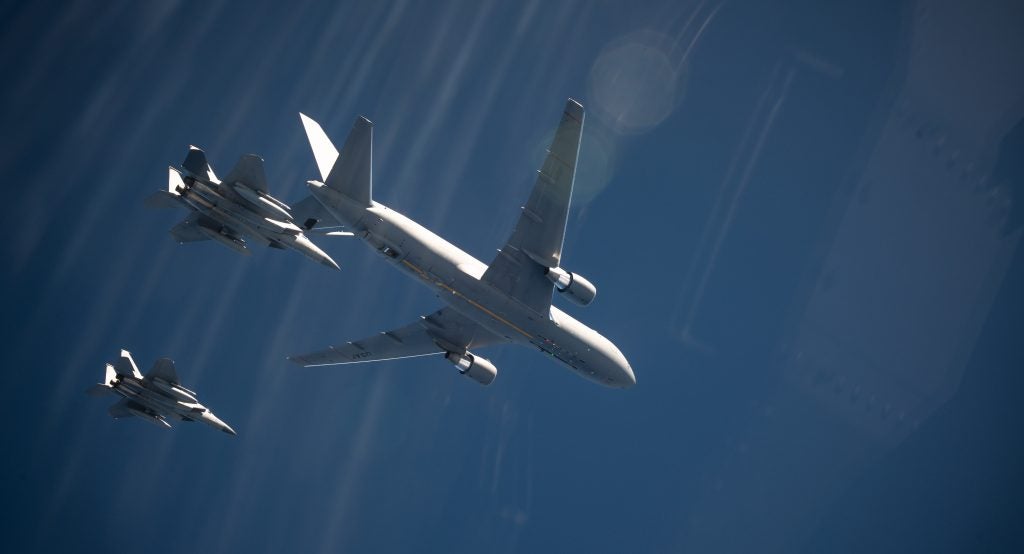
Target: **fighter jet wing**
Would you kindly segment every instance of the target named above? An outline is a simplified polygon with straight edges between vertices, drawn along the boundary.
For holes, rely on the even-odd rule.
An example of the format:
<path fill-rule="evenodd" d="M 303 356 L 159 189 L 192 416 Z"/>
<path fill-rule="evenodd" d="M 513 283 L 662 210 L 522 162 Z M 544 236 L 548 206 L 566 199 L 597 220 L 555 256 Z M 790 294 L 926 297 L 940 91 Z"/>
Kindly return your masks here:
<path fill-rule="evenodd" d="M 173 385 L 178 385 L 180 382 L 176 373 L 175 366 L 173 360 L 165 357 L 157 360 L 145 376 L 146 380 L 157 378 Z"/>
<path fill-rule="evenodd" d="M 240 183 L 251 189 L 261 192 L 266 193 L 268 190 L 264 167 L 264 162 L 262 158 L 253 154 L 245 154 L 239 160 L 222 182 L 229 185 Z"/>
<path fill-rule="evenodd" d="M 288 357 L 292 361 L 305 367 L 314 366 L 357 363 L 441 354 L 447 351 L 461 350 L 505 342 L 505 339 L 496 336 L 451 308 L 444 308 L 404 327 L 316 352 Z"/>
<path fill-rule="evenodd" d="M 583 106 L 573 99 L 569 99 L 528 201 L 522 210 L 511 236 L 481 278 L 540 313 L 547 313 L 551 303 L 552 283 L 545 276 L 546 268 L 559 266 L 584 118 Z"/>
<path fill-rule="evenodd" d="M 207 240 L 211 238 L 199 228 L 199 221 L 203 216 L 198 212 L 194 212 L 186 218 L 170 229 L 170 232 L 179 243 L 193 242 Z"/>
<path fill-rule="evenodd" d="M 145 407 L 138 403 L 126 398 L 124 398 L 111 406 L 108 411 L 111 416 L 116 419 L 130 417 L 134 415 L 129 409 L 130 408 L 141 411 L 145 411 Z"/>

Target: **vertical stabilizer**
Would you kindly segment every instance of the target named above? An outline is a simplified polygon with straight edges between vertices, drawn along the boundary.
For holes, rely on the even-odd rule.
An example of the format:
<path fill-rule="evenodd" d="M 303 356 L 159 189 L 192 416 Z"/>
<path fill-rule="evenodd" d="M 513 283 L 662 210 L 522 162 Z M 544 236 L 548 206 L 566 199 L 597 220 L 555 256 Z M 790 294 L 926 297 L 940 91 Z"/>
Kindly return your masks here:
<path fill-rule="evenodd" d="M 118 360 L 114 363 L 113 368 L 118 375 L 122 375 L 131 376 L 141 380 L 143 377 L 131 355 L 127 350 L 122 349 Z"/>
<path fill-rule="evenodd" d="M 190 145 L 188 154 L 182 164 L 183 168 L 195 176 L 211 182 L 219 182 L 206 158 L 204 151 L 197 147 Z"/>
<path fill-rule="evenodd" d="M 104 385 L 109 386 L 115 381 L 117 377 L 117 373 L 115 369 L 112 365 L 108 363 L 105 367 L 105 375 L 103 383 Z"/>
<path fill-rule="evenodd" d="M 372 191 L 372 135 L 373 123 L 364 117 L 358 117 L 353 125 L 340 154 L 326 179 L 325 184 L 330 188 L 365 206 L 371 205 Z"/>
<path fill-rule="evenodd" d="M 338 151 L 332 142 L 318 123 L 304 114 L 300 113 L 300 117 L 316 161 L 322 179 L 326 181 L 339 155 Z"/>
<path fill-rule="evenodd" d="M 168 179 L 167 192 L 174 196 L 180 196 L 180 191 L 187 189 L 179 171 L 172 167 L 168 167 Z"/>
<path fill-rule="evenodd" d="M 186 189 L 185 183 L 177 169 L 170 167 L 168 171 L 168 182 L 166 190 L 159 190 L 150 195 L 145 202 L 146 206 L 152 208 L 172 208 L 181 206 L 181 192 Z"/>
<path fill-rule="evenodd" d="M 110 394 L 113 389 L 113 385 L 116 381 L 117 377 L 116 371 L 112 365 L 108 363 L 106 366 L 105 376 L 103 382 L 94 385 L 85 392 L 92 396 L 104 396 Z"/>

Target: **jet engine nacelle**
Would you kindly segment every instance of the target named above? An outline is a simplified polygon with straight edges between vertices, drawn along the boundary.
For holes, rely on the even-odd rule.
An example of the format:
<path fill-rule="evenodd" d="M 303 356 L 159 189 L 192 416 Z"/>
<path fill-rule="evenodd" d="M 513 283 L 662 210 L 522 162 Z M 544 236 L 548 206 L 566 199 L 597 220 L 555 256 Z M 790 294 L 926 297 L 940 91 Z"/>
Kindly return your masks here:
<path fill-rule="evenodd" d="M 493 382 L 497 374 L 497 369 L 495 365 L 488 360 L 470 353 L 460 354 L 453 352 L 447 352 L 445 358 L 449 361 L 457 368 L 460 373 L 472 379 L 482 385 L 488 385 Z"/>
<path fill-rule="evenodd" d="M 586 279 L 580 275 L 568 272 L 561 268 L 556 267 L 547 269 L 546 274 L 547 278 L 553 282 L 556 290 L 560 293 L 564 294 L 570 301 L 580 306 L 586 306 L 593 302 L 596 296 L 596 287 Z"/>

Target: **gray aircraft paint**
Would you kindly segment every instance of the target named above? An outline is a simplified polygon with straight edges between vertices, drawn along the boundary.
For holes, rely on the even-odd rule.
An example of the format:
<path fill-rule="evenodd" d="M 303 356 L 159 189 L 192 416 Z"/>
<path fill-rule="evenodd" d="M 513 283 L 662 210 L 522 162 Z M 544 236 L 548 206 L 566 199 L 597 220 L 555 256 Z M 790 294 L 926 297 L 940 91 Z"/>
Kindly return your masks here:
<path fill-rule="evenodd" d="M 231 435 L 236 435 L 235 431 L 196 400 L 196 393 L 182 386 L 178 380 L 173 361 L 167 358 L 158 359 L 150 371 L 143 377 L 130 353 L 122 349 L 119 358 L 114 364 L 107 364 L 104 382 L 95 385 L 87 391 L 91 395 L 100 396 L 115 394 L 122 396 L 122 400 L 110 407 L 109 414 L 116 419 L 134 416 L 163 427 L 171 427 L 168 419 L 183 421 L 199 421 Z"/>
<path fill-rule="evenodd" d="M 370 199 L 372 124 L 365 118 L 357 118 L 340 156 L 332 146 L 323 146 L 327 139 L 314 121 L 301 116 L 322 174 L 333 164 L 325 184 L 314 180 L 308 184 L 314 199 L 338 222 L 345 225 L 386 260 L 431 289 L 462 318 L 444 310 L 421 321 L 422 332 L 431 340 L 417 339 L 415 346 L 407 342 L 415 330 L 408 327 L 398 330 L 404 338 L 390 331 L 381 335 L 393 338 L 390 342 L 372 337 L 319 352 L 289 358 L 305 366 L 362 362 L 441 353 L 457 365 L 467 354 L 472 362 L 471 347 L 511 342 L 537 348 L 586 379 L 611 387 L 628 388 L 637 382 L 625 357 L 611 341 L 550 304 L 553 282 L 542 275 L 558 266 L 582 123 L 583 106 L 570 99 L 535 189 L 514 233 L 498 258 L 507 260 L 503 286 L 485 278 L 488 266 L 407 217 Z M 565 167 L 560 196 L 547 195 L 545 187 L 553 186 L 549 167 L 556 162 Z M 537 231 L 523 220 L 554 222 L 552 227 Z M 492 381 L 497 370 L 484 359 L 493 372 L 480 380 L 472 373 L 466 374 L 485 385 Z M 522 247 L 532 244 L 547 245 L 543 257 Z M 571 163 L 557 160 L 559 148 L 571 153 Z M 472 322 L 456 331 L 447 328 L 464 318 Z M 520 294 L 513 284 L 536 280 Z M 346 194 L 346 188 L 364 189 L 365 193 Z M 340 171 L 345 178 L 331 186 Z M 569 124 L 575 125 L 573 133 L 562 130 Z M 335 159 L 324 163 L 324 155 Z M 550 215 L 545 221 L 538 213 Z"/>
<path fill-rule="evenodd" d="M 193 211 L 191 215 L 171 229 L 171 234 L 181 243 L 205 240 L 213 240 L 240 253 L 248 254 L 245 237 L 265 246 L 281 249 L 291 248 L 328 267 L 338 269 L 338 265 L 306 236 L 302 229 L 294 224 L 288 206 L 267 193 L 262 159 L 252 154 L 244 155 L 224 180 L 218 180 L 201 149 L 191 146 L 183 166 L 185 174 L 173 167 L 168 168 L 168 188 L 151 196 L 147 203 L 151 207 L 183 206 Z"/>

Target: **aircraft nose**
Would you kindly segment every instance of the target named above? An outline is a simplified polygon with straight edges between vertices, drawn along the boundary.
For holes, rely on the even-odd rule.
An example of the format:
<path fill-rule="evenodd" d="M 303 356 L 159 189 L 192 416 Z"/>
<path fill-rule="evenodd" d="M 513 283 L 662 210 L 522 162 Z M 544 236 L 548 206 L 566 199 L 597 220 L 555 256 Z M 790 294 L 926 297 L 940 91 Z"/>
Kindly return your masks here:
<path fill-rule="evenodd" d="M 326 256 L 321 260 L 321 264 L 325 266 L 336 270 L 340 270 L 339 265 L 332 259 L 328 256 Z"/>
<path fill-rule="evenodd" d="M 624 389 L 629 388 L 635 385 L 637 381 L 634 373 L 630 365 L 622 353 L 612 345 L 608 356 L 612 366 L 612 372 L 614 376 L 610 381 L 611 386 Z"/>
<path fill-rule="evenodd" d="M 623 367 L 624 379 L 624 383 L 623 388 L 631 387 L 635 385 L 637 381 L 634 373 L 632 369 L 627 362 Z"/>
<path fill-rule="evenodd" d="M 231 427 L 208 410 L 202 413 L 203 419 L 209 424 L 227 434 L 235 436 L 238 434 Z"/>
<path fill-rule="evenodd" d="M 339 265 L 327 254 L 304 235 L 300 234 L 294 238 L 294 247 L 305 255 L 327 267 L 340 271 Z"/>
<path fill-rule="evenodd" d="M 223 432 L 230 435 L 235 436 L 237 435 L 233 428 L 221 420 L 217 419 L 215 421 L 216 426 Z"/>

